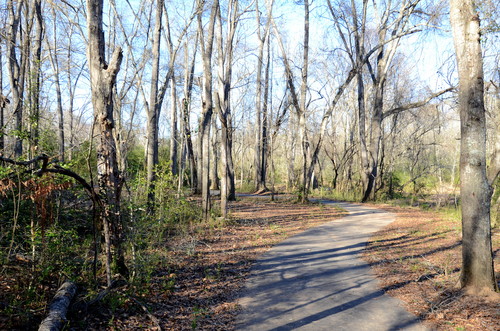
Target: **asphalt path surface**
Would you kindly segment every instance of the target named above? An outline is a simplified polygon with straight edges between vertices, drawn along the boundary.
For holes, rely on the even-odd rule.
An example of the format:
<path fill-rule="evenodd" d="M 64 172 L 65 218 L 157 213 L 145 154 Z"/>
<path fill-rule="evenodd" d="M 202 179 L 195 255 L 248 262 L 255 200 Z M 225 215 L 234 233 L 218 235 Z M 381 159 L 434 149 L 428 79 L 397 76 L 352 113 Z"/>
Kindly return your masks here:
<path fill-rule="evenodd" d="M 275 246 L 258 260 L 251 272 L 242 295 L 239 300 L 242 310 L 237 319 L 236 330 L 274 330 L 344 330 L 353 331 L 368 330 L 372 331 L 385 330 L 429 330 L 420 323 L 416 316 L 406 311 L 400 301 L 385 294 L 380 288 L 377 281 L 368 264 L 359 257 L 372 233 L 395 220 L 394 214 L 362 205 L 327 201 L 320 201 L 326 205 L 337 206 L 348 211 L 349 215 L 343 218 L 306 231 L 290 238 Z"/>

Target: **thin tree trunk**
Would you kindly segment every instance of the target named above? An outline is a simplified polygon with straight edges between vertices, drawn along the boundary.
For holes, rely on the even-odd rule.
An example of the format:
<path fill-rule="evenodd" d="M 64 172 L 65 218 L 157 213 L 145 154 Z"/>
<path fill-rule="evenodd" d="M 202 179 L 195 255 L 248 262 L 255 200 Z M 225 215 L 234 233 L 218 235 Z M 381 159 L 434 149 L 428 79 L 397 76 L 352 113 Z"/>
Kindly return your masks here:
<path fill-rule="evenodd" d="M 302 192 L 301 197 L 302 203 L 308 200 L 308 181 L 309 180 L 307 168 L 309 161 L 311 157 L 310 152 L 310 144 L 306 128 L 306 109 L 307 101 L 306 103 L 308 85 L 309 43 L 309 0 L 304 0 L 304 27 L 303 52 L 302 81 L 300 91 L 300 111 L 298 115 L 299 117 L 299 134 L 302 150 L 302 179 L 301 188 Z"/>
<path fill-rule="evenodd" d="M 218 165 L 220 158 L 218 146 L 219 145 L 219 141 L 218 136 L 219 136 L 217 128 L 216 120 L 217 119 L 213 118 L 212 123 L 212 133 L 211 138 L 213 161 L 213 165 L 211 168 L 211 190 L 218 190 L 220 189 L 219 180 L 218 169 Z"/>
<path fill-rule="evenodd" d="M 150 213 L 154 211 L 155 190 L 156 168 L 159 160 L 158 151 L 158 129 L 161 105 L 158 101 L 158 88 L 159 64 L 162 22 L 163 4 L 164 0 L 157 0 L 155 22 L 155 27 L 153 35 L 152 58 L 152 72 L 149 104 L 147 114 L 147 155 L 146 162 L 148 190 L 148 209 Z"/>
<path fill-rule="evenodd" d="M 178 139 L 179 141 L 178 133 L 177 98 L 175 78 L 172 74 L 170 86 L 171 90 L 171 114 L 170 118 L 171 124 L 170 151 L 171 171 L 174 176 L 178 175 Z"/>
<path fill-rule="evenodd" d="M 211 207 L 210 204 L 210 125 L 213 112 L 212 89 L 212 55 L 214 36 L 214 29 L 217 13 L 219 9 L 219 1 L 215 0 L 212 5 L 209 22 L 208 33 L 207 37 L 205 38 L 202 20 L 202 11 L 203 2 L 198 0 L 199 11 L 198 12 L 198 31 L 201 41 L 200 43 L 202 52 L 203 73 L 202 94 L 202 116 L 200 125 L 201 153 L 201 166 L 202 210 L 204 219 L 209 219 Z"/>
<path fill-rule="evenodd" d="M 265 171 L 262 167 L 262 161 L 263 137 L 262 100 L 262 73 L 265 42 L 269 28 L 269 19 L 265 29 L 264 34 L 261 31 L 261 23 L 259 7 L 258 8 L 259 2 L 258 0 L 255 3 L 255 8 L 257 24 L 257 36 L 259 40 L 259 45 L 257 58 L 256 79 L 255 103 L 256 107 L 255 120 L 256 118 L 255 131 L 255 151 L 254 160 L 255 174 L 254 181 L 255 191 L 263 190 L 262 183 L 262 172 Z"/>
<path fill-rule="evenodd" d="M 32 44 L 33 49 L 32 52 L 32 58 L 30 62 L 29 87 L 30 120 L 30 128 L 31 126 L 30 135 L 30 158 L 35 156 L 39 141 L 40 109 L 40 87 L 41 65 L 41 60 L 42 42 L 44 30 L 43 25 L 41 9 L 41 0 L 34 0 L 31 4 L 31 14 L 33 18 L 34 24 Z"/>
<path fill-rule="evenodd" d="M 57 34 L 56 13 L 54 8 L 52 8 L 52 12 L 54 19 L 52 30 L 54 39 L 53 42 L 53 48 L 51 51 L 49 48 L 49 56 L 52 68 L 54 72 L 54 77 L 56 89 L 56 98 L 57 112 L 59 116 L 58 127 L 59 149 L 59 158 L 61 162 L 65 162 L 65 149 L 64 142 L 65 144 L 64 131 L 64 116 L 62 102 L 62 94 L 60 81 L 60 77 L 59 62 L 57 54 Z"/>
<path fill-rule="evenodd" d="M 266 180 L 267 167 L 268 149 L 269 142 L 268 141 L 268 128 L 269 124 L 268 113 L 269 104 L 270 86 L 270 63 L 271 65 L 270 56 L 271 51 L 270 46 L 270 39 L 268 35 L 267 40 L 267 60 L 265 72 L 264 91 L 264 101 L 262 109 L 262 124 L 261 147 L 260 151 L 261 153 L 259 165 L 260 163 L 260 174 L 258 186 L 262 189 L 267 189 Z M 269 31 L 269 25 L 267 28 L 267 34 Z"/>
<path fill-rule="evenodd" d="M 190 176 L 191 180 L 190 182 L 192 193 L 200 193 L 197 191 L 198 185 L 197 166 L 193 146 L 190 125 L 190 114 L 191 96 L 193 85 L 196 55 L 197 47 L 194 47 L 193 57 L 189 65 L 189 53 L 188 44 L 185 42 L 185 66 L 184 89 L 184 98 L 182 102 L 184 129 L 184 138 L 186 142 L 186 146 L 190 167 Z M 195 40 L 196 45 L 198 42 L 198 34 Z"/>
<path fill-rule="evenodd" d="M 5 131 L 4 125 L 5 127 L 4 118 L 5 111 L 7 104 L 11 102 L 3 95 L 3 63 L 2 56 L 3 52 L 1 42 L 0 45 L 0 156 L 4 156 L 5 150 L 5 139 L 4 135 L 5 133 L 4 129 Z"/>

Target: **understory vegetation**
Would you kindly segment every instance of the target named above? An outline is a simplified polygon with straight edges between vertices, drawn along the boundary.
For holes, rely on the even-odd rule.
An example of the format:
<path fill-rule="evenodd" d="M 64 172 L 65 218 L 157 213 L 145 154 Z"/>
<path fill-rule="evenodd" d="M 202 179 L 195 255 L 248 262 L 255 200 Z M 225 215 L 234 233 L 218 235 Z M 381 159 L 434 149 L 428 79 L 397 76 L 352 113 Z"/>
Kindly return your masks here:
<path fill-rule="evenodd" d="M 179 254 L 190 259 L 207 258 L 199 251 L 213 246 L 202 238 L 215 238 L 233 230 L 248 231 L 249 242 L 236 244 L 267 247 L 302 228 L 303 224 L 315 225 L 330 220 L 329 216 L 316 215 L 321 206 L 294 204 L 281 202 L 272 206 L 275 211 L 271 219 L 265 218 L 258 222 L 261 206 L 258 200 L 237 201 L 231 205 L 231 218 L 221 219 L 215 198 L 212 218 L 202 221 L 199 197 L 191 196 L 189 189 L 178 190 L 178 178 L 170 173 L 168 163 L 157 168 L 159 176 L 156 187 L 157 207 L 153 214 L 147 211 L 147 185 L 141 168 L 123 187 L 122 210 L 125 238 L 124 243 L 127 265 L 130 272 L 129 278 L 116 278 L 112 289 L 106 290 L 102 287 L 105 276 L 103 249 L 102 224 L 98 221 L 91 198 L 72 178 L 54 174 L 45 174 L 40 177 L 20 165 L 1 168 L 5 175 L 0 185 L 1 201 L 1 235 L 0 239 L 2 267 L 0 277 L 0 321 L 2 328 L 15 329 L 36 328 L 43 317 L 55 291 L 64 280 L 71 279 L 78 284 L 79 294 L 72 310 L 73 316 L 85 316 L 89 312 L 104 309 L 107 313 L 91 322 L 101 324 L 105 320 L 115 326 L 121 325 L 116 319 L 139 315 L 150 324 L 152 319 L 145 313 L 154 291 L 174 293 L 180 284 L 188 281 L 178 274 Z M 434 186 L 427 187 L 424 182 L 418 195 L 411 191 L 399 190 L 396 197 L 389 201 L 386 193 L 380 194 L 380 201 L 388 201 L 396 205 L 416 206 L 433 212 L 424 215 L 431 223 L 437 212 L 450 221 L 442 226 L 452 227 L 450 231 L 458 238 L 460 214 L 459 199 L 453 192 L 438 195 Z M 321 186 L 312 192 L 312 196 L 337 200 L 356 201 L 361 193 L 345 192 Z M 192 307 L 186 318 L 196 325 L 199 319 L 205 319 L 211 307 Z M 220 264 L 202 272 L 216 283 L 224 265 Z M 442 273 L 457 275 L 457 257 L 455 254 L 448 268 Z M 246 223 L 271 230 L 272 236 L 243 227 Z M 256 254 L 244 262 L 246 271 Z M 285 189 L 284 183 L 278 183 L 276 189 Z M 283 221 L 291 222 L 285 228 L 279 224 Z M 417 226 L 413 231 L 411 235 L 421 232 Z M 78 328 L 77 318 L 70 325 Z M 416 215 L 420 215 L 419 209 L 411 209 Z M 288 201 L 296 201 L 297 197 L 292 195 Z M 494 243 L 495 247 L 499 244 L 497 234 Z M 271 200 L 269 191 L 264 199 Z M 294 209 L 301 211 L 292 217 Z M 333 211 L 337 218 L 341 213 Z M 230 314 L 236 313 L 233 306 Z M 400 233 L 390 230 L 386 233 Z"/>

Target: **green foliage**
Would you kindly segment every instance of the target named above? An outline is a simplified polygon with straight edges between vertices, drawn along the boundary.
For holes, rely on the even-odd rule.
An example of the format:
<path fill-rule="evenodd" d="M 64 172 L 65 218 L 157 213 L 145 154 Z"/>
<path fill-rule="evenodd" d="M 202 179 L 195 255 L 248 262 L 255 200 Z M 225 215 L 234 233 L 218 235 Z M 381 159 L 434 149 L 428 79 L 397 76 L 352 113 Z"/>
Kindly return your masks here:
<path fill-rule="evenodd" d="M 199 206 L 188 200 L 183 196 L 179 196 L 177 192 L 177 178 L 171 174 L 169 162 L 162 162 L 156 167 L 155 198 L 153 211 L 149 212 L 147 200 L 148 185 L 145 170 L 139 170 L 129 184 L 129 192 L 128 201 L 122 204 L 128 210 L 125 214 L 129 216 L 127 222 L 129 244 L 134 284 L 147 284 L 157 269 L 167 264 L 163 247 L 169 236 L 176 233 L 187 233 L 194 223 L 201 221 L 201 211 Z"/>
<path fill-rule="evenodd" d="M 348 190 L 348 191 L 337 189 L 331 189 L 319 188 L 314 190 L 313 190 L 311 195 L 315 197 L 325 198 L 328 199 L 340 201 L 350 201 L 352 202 L 361 200 L 361 191 Z"/>
<path fill-rule="evenodd" d="M 238 186 L 238 192 L 243 193 L 254 193 L 255 191 L 255 186 L 252 182 L 248 181 L 244 181 L 241 185 Z"/>
<path fill-rule="evenodd" d="M 58 151 L 59 146 L 57 133 L 50 127 L 46 127 L 48 128 L 43 129 L 40 133 L 38 144 L 39 153 L 43 153 L 49 155 L 56 155 Z"/>
<path fill-rule="evenodd" d="M 89 178 L 89 163 L 91 168 L 94 173 L 97 166 L 97 156 L 95 147 L 95 143 L 91 145 L 90 141 L 86 140 L 74 151 L 72 160 L 66 164 L 73 171 L 81 175 L 85 178 Z"/>
<path fill-rule="evenodd" d="M 144 159 L 145 151 L 143 147 L 141 146 L 136 146 L 138 145 L 132 147 L 130 151 L 128 153 L 126 158 L 127 162 L 127 171 L 129 175 L 134 176 L 138 174 L 140 172 L 144 170 Z"/>

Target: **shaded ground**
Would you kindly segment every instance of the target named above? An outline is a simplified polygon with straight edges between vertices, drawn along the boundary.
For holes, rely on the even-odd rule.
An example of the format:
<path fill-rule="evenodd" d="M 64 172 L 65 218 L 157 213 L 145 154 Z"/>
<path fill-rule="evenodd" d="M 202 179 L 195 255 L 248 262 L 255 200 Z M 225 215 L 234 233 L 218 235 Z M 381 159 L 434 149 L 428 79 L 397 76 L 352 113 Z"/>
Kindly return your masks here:
<path fill-rule="evenodd" d="M 173 239 L 165 245 L 167 249 L 164 261 L 159 261 L 158 270 L 151 279 L 148 291 L 140 294 L 138 289 L 136 296 L 118 296 L 119 301 L 114 309 L 110 308 L 109 299 L 105 305 L 95 306 L 86 320 L 80 323 L 80 328 L 88 324 L 94 329 L 111 329 L 128 330 L 144 328 L 156 328 L 160 325 L 163 330 L 230 330 L 234 328 L 235 315 L 240 310 L 235 301 L 254 260 L 273 245 L 292 235 L 341 217 L 343 213 L 339 210 L 318 205 L 302 205 L 289 202 L 266 202 L 258 200 L 245 199 L 231 205 L 232 221 L 228 224 L 216 224 L 203 228 L 193 228 L 191 232 Z M 131 289 L 122 288 L 117 291 L 131 293 Z M 144 308 L 148 308 L 149 315 L 144 313 Z"/>
<path fill-rule="evenodd" d="M 286 202 L 275 203 L 246 198 L 231 205 L 232 222 L 197 225 L 169 239 L 159 251 L 157 261 L 149 266 L 152 271 L 150 279 L 143 286 L 120 285 L 98 303 L 83 308 L 77 304 L 71 316 L 70 328 L 96 330 L 154 329 L 160 327 L 165 330 L 233 330 L 235 321 L 235 316 L 240 309 L 234 301 L 244 283 L 252 262 L 272 245 L 292 235 L 333 220 L 343 216 L 341 211 L 317 205 L 302 205 Z M 452 290 L 458 279 L 458 269 L 460 265 L 460 228 L 458 222 L 436 217 L 434 213 L 411 209 L 383 207 L 398 215 L 397 220 L 380 232 L 369 244 L 365 256 L 380 276 L 382 286 L 388 293 L 405 301 L 408 309 L 424 319 L 437 325 L 439 330 L 500 330 L 500 303 L 463 296 L 459 291 Z M 15 291 L 17 280 L 0 276 L 0 296 L 8 291 Z M 494 235 L 495 264 L 498 278 L 500 271 L 500 235 L 497 231 Z M 45 295 L 48 301 L 53 294 L 47 287 L 51 284 L 42 284 L 34 291 L 38 295 Z M 43 307 L 27 307 L 31 313 L 41 317 L 44 313 Z M 13 329 L 4 327 L 10 320 L 5 316 L 0 316 L 0 329 Z M 0 298 L 0 305 L 9 304 Z M 36 322 L 29 328 L 38 329 Z"/>
<path fill-rule="evenodd" d="M 377 233 L 369 243 L 364 255 L 365 260 L 372 264 L 373 269 L 380 278 L 383 287 L 387 289 L 387 293 L 404 301 L 409 311 L 413 312 L 426 321 L 431 322 L 440 330 L 500 330 L 500 301 L 493 299 L 482 299 L 465 295 L 457 289 L 461 260 L 461 230 L 460 223 L 445 215 L 439 216 L 435 213 L 422 211 L 416 208 L 404 208 L 385 206 L 383 208 L 399 215 L 396 221 Z M 493 249 L 495 253 L 495 268 L 498 280 L 500 276 L 500 231 L 493 232 Z"/>

